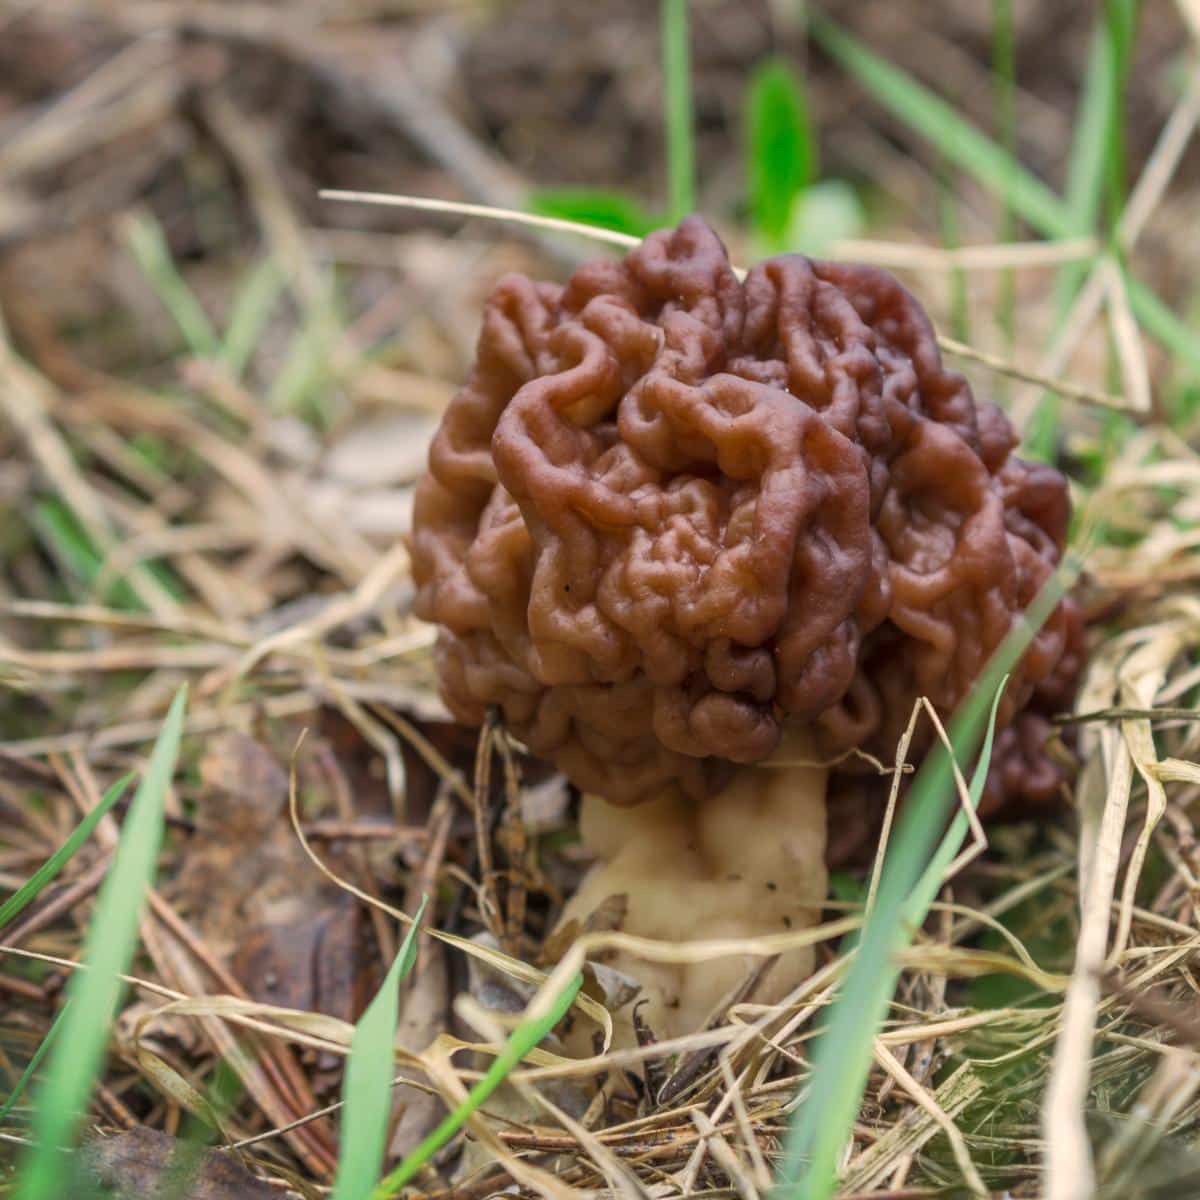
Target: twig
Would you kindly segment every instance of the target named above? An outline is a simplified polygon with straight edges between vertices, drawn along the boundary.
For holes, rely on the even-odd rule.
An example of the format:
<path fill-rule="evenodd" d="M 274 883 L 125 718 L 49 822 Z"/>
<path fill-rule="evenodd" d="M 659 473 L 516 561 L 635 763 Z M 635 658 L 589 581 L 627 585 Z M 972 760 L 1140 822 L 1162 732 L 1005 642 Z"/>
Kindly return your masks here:
<path fill-rule="evenodd" d="M 1124 208 L 1116 232 L 1116 242 L 1125 250 L 1131 249 L 1160 201 L 1200 120 L 1200 76 L 1193 61 L 1186 92 L 1180 98 L 1163 128 L 1152 152 Z M 1193 11 L 1200 11 L 1194 0 L 1187 0 L 1193 7 Z"/>
<path fill-rule="evenodd" d="M 974 348 L 953 338 L 938 334 L 938 344 L 947 353 L 976 362 L 991 369 L 1057 393 L 1065 397 L 1119 412 L 1136 420 L 1139 416 L 1139 411 L 1117 395 L 1092 389 L 1031 370 L 1000 357 Z"/>
<path fill-rule="evenodd" d="M 328 189 L 323 189 L 318 193 L 322 199 L 366 204 L 438 213 L 477 217 L 578 235 L 624 248 L 636 247 L 642 240 L 634 236 L 561 218 L 540 215 L 518 209 L 397 194 Z"/>
<path fill-rule="evenodd" d="M 1053 724 L 1064 725 L 1109 721 L 1136 720 L 1171 720 L 1200 721 L 1200 709 L 1176 707 L 1136 708 L 1113 707 L 1079 714 L 1068 713 L 1055 715 L 1050 718 Z"/>

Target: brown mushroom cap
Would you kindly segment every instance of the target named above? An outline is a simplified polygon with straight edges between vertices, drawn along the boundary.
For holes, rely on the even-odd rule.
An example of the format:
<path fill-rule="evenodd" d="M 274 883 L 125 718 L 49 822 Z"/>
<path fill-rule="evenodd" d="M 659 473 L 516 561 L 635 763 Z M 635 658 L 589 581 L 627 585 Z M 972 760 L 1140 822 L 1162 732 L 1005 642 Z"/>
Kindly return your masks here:
<path fill-rule="evenodd" d="M 942 366 L 931 324 L 915 299 L 883 270 L 785 256 L 761 262 L 740 282 L 716 233 L 695 217 L 650 236 L 622 262 L 589 262 L 561 287 L 511 275 L 499 282 L 486 307 L 474 371 L 446 412 L 416 498 L 413 543 L 418 615 L 442 626 L 437 662 L 445 701 L 459 720 L 478 723 L 492 704 L 536 754 L 551 759 L 580 787 L 629 804 L 673 784 L 696 797 L 720 787 L 733 764 L 760 761 L 774 751 L 786 722 L 804 723 L 830 755 L 858 747 L 889 759 L 918 695 L 949 713 L 1060 559 L 1070 511 L 1065 481 L 1054 469 L 1013 458 L 1014 434 L 998 408 L 975 404 L 965 379 Z M 1061 687 L 1079 620 L 1071 604 L 1060 605 L 1031 645 L 1006 689 L 1000 721 L 1007 725 L 1039 687 Z"/>

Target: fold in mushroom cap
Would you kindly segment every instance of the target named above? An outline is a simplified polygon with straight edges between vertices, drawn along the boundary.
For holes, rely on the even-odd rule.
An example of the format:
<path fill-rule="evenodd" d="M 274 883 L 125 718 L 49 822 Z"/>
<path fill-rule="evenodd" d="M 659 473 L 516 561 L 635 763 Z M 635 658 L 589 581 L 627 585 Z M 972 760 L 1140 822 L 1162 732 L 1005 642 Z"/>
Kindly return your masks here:
<path fill-rule="evenodd" d="M 621 262 L 595 261 L 580 268 L 563 288 L 508 275 L 486 305 L 475 370 L 444 416 L 416 501 L 413 540 L 418 615 L 442 627 L 437 660 L 444 698 L 458 719 L 478 723 L 492 704 L 534 753 L 553 760 L 577 785 L 617 803 L 635 803 L 674 785 L 693 798 L 715 793 L 736 765 L 770 756 L 787 722 L 805 725 L 830 757 L 856 747 L 889 759 L 918 695 L 951 712 L 1060 559 L 1070 514 L 1067 488 L 1058 471 L 1012 457 L 1015 436 L 998 408 L 975 403 L 964 377 L 943 368 L 931 324 L 916 300 L 883 270 L 785 256 L 762 262 L 739 281 L 716 234 L 697 217 L 651 236 Z M 1012 674 L 1000 710 L 1003 726 L 1030 702 L 1067 693 L 1078 665 L 1079 615 L 1070 600 L 1059 605 Z M 1045 788 L 1045 769 L 1001 771 L 992 792 Z M 1023 760 L 1038 757 L 1025 725 L 1008 748 Z"/>

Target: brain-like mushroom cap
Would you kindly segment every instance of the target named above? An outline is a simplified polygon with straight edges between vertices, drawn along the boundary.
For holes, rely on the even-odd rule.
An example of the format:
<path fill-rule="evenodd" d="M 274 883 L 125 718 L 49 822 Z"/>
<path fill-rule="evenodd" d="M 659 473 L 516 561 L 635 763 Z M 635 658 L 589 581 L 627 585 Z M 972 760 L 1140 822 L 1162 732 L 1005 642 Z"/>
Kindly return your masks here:
<path fill-rule="evenodd" d="M 556 762 L 577 785 L 630 804 L 672 785 L 698 796 L 720 787 L 732 764 L 758 762 L 775 750 L 786 722 L 807 725 L 830 756 L 855 748 L 889 759 L 918 695 L 951 711 L 1060 559 L 1070 513 L 1066 485 L 1055 469 L 1015 459 L 1012 427 L 995 406 L 975 404 L 965 379 L 942 366 L 932 326 L 916 300 L 883 270 L 783 256 L 760 263 L 740 282 L 718 237 L 702 220 L 689 217 L 678 229 L 652 234 L 622 262 L 589 262 L 562 287 L 512 275 L 499 282 L 486 307 L 474 371 L 444 415 L 416 501 L 413 540 L 418 615 L 441 626 L 437 660 L 444 699 L 458 719 L 478 723 L 492 704 L 533 752 Z M 1066 602 L 1041 629 L 1007 686 L 1000 718 L 1007 725 L 1038 690 L 1062 689 L 1078 627 L 1076 609 Z"/>

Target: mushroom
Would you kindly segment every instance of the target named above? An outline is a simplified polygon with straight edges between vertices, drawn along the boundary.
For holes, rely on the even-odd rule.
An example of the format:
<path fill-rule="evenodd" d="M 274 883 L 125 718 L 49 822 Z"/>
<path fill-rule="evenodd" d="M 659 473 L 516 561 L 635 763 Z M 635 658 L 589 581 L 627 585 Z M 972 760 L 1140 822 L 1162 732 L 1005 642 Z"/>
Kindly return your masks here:
<path fill-rule="evenodd" d="M 553 761 L 582 792 L 581 837 L 597 861 L 563 916 L 582 923 L 612 896 L 624 897 L 624 931 L 674 941 L 771 933 L 813 925 L 826 895 L 827 811 L 853 813 L 871 757 L 890 759 L 918 696 L 949 714 L 1060 559 L 1070 510 L 1065 480 L 1054 469 L 1015 458 L 1012 426 L 994 405 L 977 405 L 964 378 L 942 366 L 933 329 L 919 303 L 886 271 L 789 255 L 762 261 L 739 280 L 717 235 L 698 217 L 648 237 L 622 261 L 589 261 L 563 287 L 509 274 L 488 299 L 473 373 L 446 411 L 416 497 L 412 544 L 418 615 L 441 627 L 435 657 L 444 701 L 458 720 L 478 724 L 492 705 L 534 754 Z M 1068 599 L 1046 621 L 1011 676 L 999 710 L 1010 770 L 993 784 L 989 805 L 1022 788 L 1028 761 L 1042 754 L 1027 718 L 1068 689 L 1078 661 L 1079 612 Z M 744 956 L 693 966 L 638 964 L 622 954 L 614 962 L 642 984 L 644 1020 L 660 1038 L 699 1029 L 748 973 Z M 756 1000 L 776 1000 L 812 971 L 810 950 L 783 953 L 757 985 Z M 1036 806 L 1058 790 L 1052 767 L 1034 762 L 1035 788 L 1019 801 Z"/>

